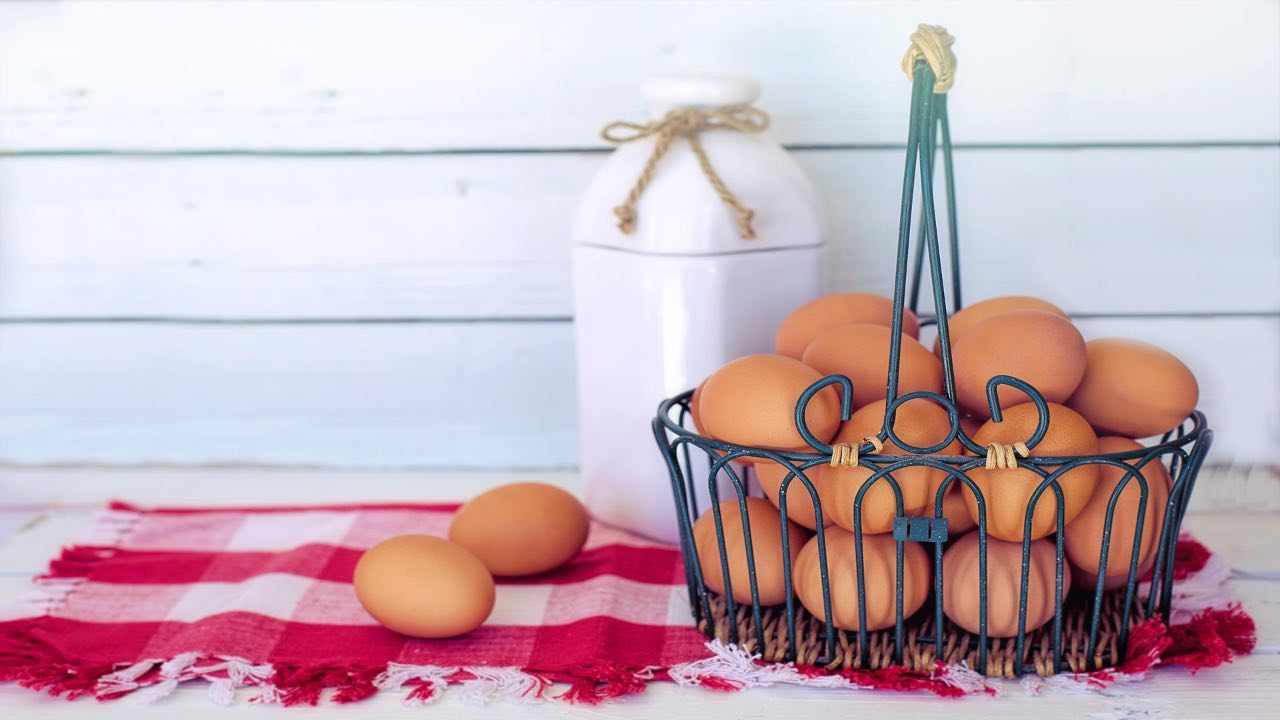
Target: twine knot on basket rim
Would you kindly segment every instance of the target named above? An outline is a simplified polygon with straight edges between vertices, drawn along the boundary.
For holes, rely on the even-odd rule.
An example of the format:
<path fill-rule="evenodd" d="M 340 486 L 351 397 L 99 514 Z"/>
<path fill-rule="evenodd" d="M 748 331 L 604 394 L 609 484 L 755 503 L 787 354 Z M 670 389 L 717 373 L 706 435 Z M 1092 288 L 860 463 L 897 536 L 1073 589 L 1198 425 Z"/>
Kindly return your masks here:
<path fill-rule="evenodd" d="M 850 468 L 857 467 L 859 463 L 859 444 L 835 443 L 832 447 L 832 454 L 830 466 L 836 468 Z M 868 436 L 862 439 L 873 447 L 873 454 L 880 454 L 884 448 L 883 443 L 875 436 Z"/>
<path fill-rule="evenodd" d="M 652 178 L 657 166 L 676 138 L 683 137 L 688 141 L 703 173 L 722 202 L 734 212 L 740 236 L 744 239 L 754 239 L 756 235 L 753 227 L 754 211 L 744 205 L 725 184 L 713 167 L 698 135 L 705 130 L 727 129 L 752 134 L 761 132 L 768 128 L 770 120 L 766 112 L 748 105 L 733 105 L 713 108 L 683 107 L 668 111 L 663 118 L 644 124 L 633 123 L 628 121 L 616 121 L 602 128 L 601 137 L 610 143 L 621 144 L 637 141 L 652 136 L 656 138 L 654 147 L 641 172 L 624 201 L 614 209 L 620 231 L 627 235 L 633 234 L 637 220 L 636 205 Z"/>
<path fill-rule="evenodd" d="M 1018 456 L 1025 458 L 1030 456 L 1030 451 L 1024 442 L 1020 441 L 1012 444 L 992 443 L 987 449 L 985 470 L 1000 469 L 1014 469 L 1018 467 Z"/>
<path fill-rule="evenodd" d="M 917 61 L 924 60 L 929 64 L 935 75 L 934 94 L 942 94 L 948 92 L 954 85 L 957 60 L 950 47 L 954 44 L 954 38 L 941 26 L 919 24 L 917 31 L 910 36 L 911 43 L 902 61 L 902 68 L 909 80 L 914 80 L 914 69 Z"/>

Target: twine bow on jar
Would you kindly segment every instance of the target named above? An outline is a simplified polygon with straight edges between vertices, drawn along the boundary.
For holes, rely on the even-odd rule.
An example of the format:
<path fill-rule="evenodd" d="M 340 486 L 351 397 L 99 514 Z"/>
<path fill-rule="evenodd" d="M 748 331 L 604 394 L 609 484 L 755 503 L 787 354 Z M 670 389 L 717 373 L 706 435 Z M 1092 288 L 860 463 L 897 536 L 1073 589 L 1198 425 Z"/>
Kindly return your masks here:
<path fill-rule="evenodd" d="M 728 188 L 714 169 L 700 141 L 700 132 L 707 130 L 726 129 L 746 133 L 759 133 L 768 128 L 769 116 L 764 112 L 747 104 L 716 108 L 679 108 L 669 111 L 662 119 L 645 124 L 618 121 L 609 124 L 601 132 L 602 139 L 615 144 L 632 142 L 652 136 L 656 138 L 653 150 L 623 203 L 614 208 L 620 232 L 633 234 L 637 220 L 636 205 L 652 178 L 658 164 L 676 138 L 683 137 L 688 141 L 706 178 L 723 203 L 734 212 L 740 236 L 744 239 L 754 239 L 756 235 L 752 224 L 755 212 L 744 205 Z"/>

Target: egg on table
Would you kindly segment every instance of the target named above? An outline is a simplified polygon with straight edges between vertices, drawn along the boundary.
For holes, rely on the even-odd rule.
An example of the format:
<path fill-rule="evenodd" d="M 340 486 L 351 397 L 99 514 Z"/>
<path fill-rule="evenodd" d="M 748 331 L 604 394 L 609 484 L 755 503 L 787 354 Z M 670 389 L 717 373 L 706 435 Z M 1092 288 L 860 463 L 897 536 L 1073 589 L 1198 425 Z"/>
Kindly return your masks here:
<path fill-rule="evenodd" d="M 487 619 L 494 605 L 495 589 L 493 578 L 480 559 L 461 546 L 441 538 L 424 535 L 404 535 L 388 539 L 368 549 L 356 563 L 353 580 L 354 589 L 360 603 L 373 618 L 389 629 L 410 636 L 424 638 L 444 638 L 464 634 L 477 628 Z"/>
<path fill-rule="evenodd" d="M 550 571 L 568 562 L 578 554 L 586 541 L 589 529 L 589 517 L 582 503 L 564 489 L 542 483 L 526 482 L 506 485 L 481 493 L 460 508 L 454 516 L 449 532 L 449 539 L 472 552 L 496 576 L 526 576 Z"/>

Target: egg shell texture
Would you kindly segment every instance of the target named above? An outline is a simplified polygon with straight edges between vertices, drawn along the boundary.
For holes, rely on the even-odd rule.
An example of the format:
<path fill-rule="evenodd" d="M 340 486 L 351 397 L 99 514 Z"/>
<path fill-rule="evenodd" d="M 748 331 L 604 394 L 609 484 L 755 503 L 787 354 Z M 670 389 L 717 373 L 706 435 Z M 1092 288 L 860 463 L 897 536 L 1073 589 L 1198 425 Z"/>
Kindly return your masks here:
<path fill-rule="evenodd" d="M 1090 590 L 1094 587 L 1100 564 L 1102 540 L 1108 505 L 1126 471 L 1110 465 L 1099 465 L 1099 481 L 1088 503 L 1065 529 L 1064 542 L 1067 555 L 1078 571 L 1077 575 Z M 1104 585 L 1108 590 L 1122 587 L 1127 583 L 1142 492 L 1136 476 L 1128 481 L 1117 500 L 1113 513 Z M 1172 481 L 1160 458 L 1154 458 L 1143 466 L 1141 473 L 1147 484 L 1147 499 L 1139 548 L 1138 578 L 1153 564 L 1169 498 Z M 1143 446 L 1128 438 L 1109 436 L 1098 439 L 1098 453 L 1105 454 L 1143 450 Z"/>
<path fill-rule="evenodd" d="M 1029 383 L 1049 402 L 1064 403 L 1076 389 L 1084 375 L 1086 362 L 1085 341 L 1079 332 L 1068 320 L 1053 314 L 1032 310 L 1005 312 L 977 324 L 954 344 L 954 363 L 957 400 L 963 409 L 978 418 L 991 418 L 987 395 L 987 383 L 995 375 L 1009 375 Z M 1001 408 L 1030 400 L 1024 392 L 1008 386 L 1001 386 L 997 392 Z"/>
<path fill-rule="evenodd" d="M 824 375 L 839 374 L 847 376 L 853 383 L 853 405 L 855 410 L 875 401 L 885 399 L 890 363 L 891 330 L 881 325 L 863 324 L 848 324 L 831 329 L 814 338 L 804 352 L 802 361 Z M 943 392 L 943 369 L 940 361 L 917 341 L 903 334 L 900 349 L 898 396 L 917 391 Z"/>
<path fill-rule="evenodd" d="M 809 530 L 816 529 L 818 523 L 812 495 L 798 476 L 787 485 L 786 497 L 788 518 Z M 774 462 L 759 462 L 753 464 L 757 480 L 769 502 L 776 507 L 781 507 L 780 499 L 782 484 L 791 471 L 785 466 Z M 819 504 L 827 497 L 821 475 L 821 465 L 803 471 L 805 476 L 814 487 L 818 495 Z M 831 521 L 824 508 L 823 515 L 823 525 L 830 524 Z"/>
<path fill-rule="evenodd" d="M 1133 340 L 1114 338 L 1099 338 L 1086 343 L 1086 366 L 1083 378 L 1068 403 L 1101 431 L 1128 437 L 1141 438 L 1159 435 L 1178 426 L 1192 413 L 1198 401 L 1198 384 L 1190 369 L 1175 356 L 1156 346 Z"/>
<path fill-rule="evenodd" d="M 1036 310 L 1068 318 L 1067 314 L 1062 309 L 1050 302 L 1029 296 L 1002 296 L 981 301 L 968 306 L 948 316 L 948 329 L 953 348 L 957 339 L 977 324 L 989 318 L 1015 310 Z M 935 339 L 932 351 L 936 354 L 940 352 L 940 337 Z"/>
<path fill-rule="evenodd" d="M 943 555 L 943 606 L 945 615 L 966 631 L 977 634 L 981 626 L 979 533 L 972 532 L 954 541 Z M 987 544 L 987 632 L 989 637 L 1013 637 L 1017 635 L 1022 573 L 1021 568 L 1023 547 L 1021 542 L 1007 542 L 989 537 Z M 1052 620 L 1055 611 L 1056 569 L 1056 546 L 1050 540 L 1036 540 L 1031 542 L 1028 581 L 1028 593 L 1025 631 L 1029 633 Z M 1064 564 L 1063 581 L 1063 597 L 1070 590 L 1071 577 Z"/>
<path fill-rule="evenodd" d="M 391 538 L 372 547 L 361 556 L 354 570 L 353 585 L 359 602 L 379 623 L 396 632 L 419 638 L 444 638 L 464 634 L 478 627 L 486 620 L 493 608 L 495 597 L 495 582 L 482 562 L 465 548 L 441 538 L 423 535 L 404 535 Z"/>
<path fill-rule="evenodd" d="M 813 452 L 796 429 L 794 421 L 795 407 L 804 390 L 823 377 L 818 371 L 793 358 L 770 354 L 758 354 L 737 359 L 720 368 L 706 380 L 698 404 L 700 421 L 710 435 L 726 442 L 775 450 Z M 824 442 L 834 436 L 840 424 L 840 402 L 836 390 L 828 386 L 812 398 L 805 411 L 806 424 L 816 438 Z"/>
<path fill-rule="evenodd" d="M 1024 466 L 1010 469 L 986 469 L 980 466 L 967 473 L 981 491 L 985 500 L 989 536 L 1019 543 L 1024 537 L 1024 524 L 1031 497 L 1044 479 Z M 1053 457 L 1097 454 L 1098 438 L 1083 417 L 1065 406 L 1048 402 L 1049 422 L 1045 437 L 1031 451 L 1033 457 Z M 987 421 L 973 439 L 985 448 L 994 443 L 1009 444 L 1030 439 L 1038 424 L 1038 410 L 1032 402 L 1004 409 L 1002 422 Z M 1098 465 L 1087 464 L 1068 471 L 1057 479 L 1064 496 L 1064 523 L 1070 523 L 1081 511 L 1089 500 L 1097 484 Z M 1057 498 L 1050 485 L 1039 497 L 1032 518 L 1031 535 L 1034 540 L 1056 531 Z M 977 500 L 971 492 L 962 492 L 975 523 L 980 518 Z M 1040 469 L 1050 473 L 1059 466 L 1048 466 Z"/>
<path fill-rule="evenodd" d="M 867 323 L 890 327 L 892 323 L 893 304 L 891 298 L 867 293 L 839 293 L 821 297 L 798 308 L 781 325 L 776 336 L 775 349 L 777 353 L 799 359 L 810 342 L 822 332 L 844 324 Z M 904 308 L 902 332 L 916 339 L 919 335 L 919 322 L 911 310 Z"/>
<path fill-rule="evenodd" d="M 863 535 L 863 569 L 866 604 L 867 630 L 872 631 L 892 626 L 896 623 L 897 597 L 896 543 L 890 535 Z M 842 629 L 857 630 L 860 624 L 857 585 L 857 562 L 854 533 L 835 527 L 825 529 L 828 574 L 833 624 Z M 903 618 L 907 619 L 922 607 L 931 589 L 931 565 L 928 555 L 920 543 L 903 542 Z M 797 597 L 808 611 L 821 622 L 825 622 L 825 609 L 822 592 L 818 539 L 815 535 L 802 549 L 793 567 Z"/>
<path fill-rule="evenodd" d="M 948 521 L 948 533 L 950 537 L 961 535 L 977 527 L 977 522 L 970 516 L 963 494 L 970 494 L 969 489 L 958 482 L 954 482 L 944 497 L 943 515 Z M 935 510 L 932 506 L 926 509 L 926 515 L 933 515 Z"/>
<path fill-rule="evenodd" d="M 779 511 L 762 498 L 750 497 L 745 499 L 759 601 L 762 607 L 784 603 L 787 596 L 784 575 L 781 528 Z M 747 604 L 752 602 L 748 556 L 739 502 L 735 497 L 719 502 L 732 595 L 736 602 Z M 694 524 L 692 532 L 704 583 L 710 590 L 723 595 L 726 589 L 716 532 L 714 509 L 708 509 Z M 793 564 L 809 534 L 793 522 L 788 521 L 789 551 Z"/>
<path fill-rule="evenodd" d="M 565 490 L 548 484 L 528 482 L 501 486 L 482 493 L 460 508 L 451 522 L 449 538 L 475 554 L 495 576 L 528 576 L 554 570 L 574 558 L 585 544 L 589 529 L 589 517 L 581 502 Z"/>
<path fill-rule="evenodd" d="M 705 434 L 700 418 L 700 411 L 699 407 L 702 391 L 705 384 L 705 380 L 697 386 L 691 396 L 689 402 L 689 415 L 695 430 L 700 434 Z"/>

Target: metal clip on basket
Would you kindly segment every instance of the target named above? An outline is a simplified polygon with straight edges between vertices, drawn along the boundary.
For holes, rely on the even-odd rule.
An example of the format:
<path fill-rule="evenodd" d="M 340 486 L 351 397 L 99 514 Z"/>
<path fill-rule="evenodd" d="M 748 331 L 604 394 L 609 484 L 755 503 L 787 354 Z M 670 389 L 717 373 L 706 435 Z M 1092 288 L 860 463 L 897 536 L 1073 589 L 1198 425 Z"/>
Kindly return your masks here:
<path fill-rule="evenodd" d="M 1025 518 L 1017 635 L 1010 638 L 988 638 L 987 516 L 985 498 L 968 473 L 987 464 L 990 450 L 980 446 L 962 429 L 957 404 L 934 197 L 934 158 L 940 136 L 947 198 L 952 306 L 961 307 L 954 178 L 946 93 L 955 70 L 950 37 L 941 29 L 922 25 L 903 64 L 913 81 L 896 263 L 886 417 L 876 442 L 893 441 L 906 455 L 887 455 L 868 442 L 858 449 L 857 464 L 871 472 L 854 499 L 854 518 L 860 517 L 862 497 L 877 482 L 889 483 L 898 506 L 893 531 L 897 562 L 896 617 L 891 629 L 866 631 L 866 583 L 860 562 L 856 574 L 860 622 L 857 631 L 844 631 L 833 625 L 826 534 L 820 521 L 816 530 L 825 616 L 815 618 L 795 601 L 786 506 L 787 488 L 798 481 L 809 492 L 816 518 L 823 517 L 819 497 L 805 471 L 832 461 L 833 447 L 816 439 L 806 426 L 804 409 L 816 392 L 833 385 L 842 392 L 842 421 L 850 417 L 852 385 L 846 376 L 830 375 L 809 387 L 798 400 L 793 422 L 813 452 L 783 452 L 722 442 L 685 429 L 692 390 L 662 402 L 652 427 L 670 472 L 692 609 L 701 630 L 709 636 L 740 645 L 768 660 L 831 668 L 876 668 L 894 664 L 928 670 L 936 661 L 966 662 L 984 674 L 1010 676 L 1090 670 L 1123 662 L 1130 626 L 1157 614 L 1169 622 L 1175 545 L 1194 484 L 1213 437 L 1199 410 L 1153 446 L 1136 451 L 1091 456 L 1023 457 L 1018 464 L 1044 478 L 1029 500 Z M 1059 477 L 1087 463 L 1112 466 L 1125 473 L 1112 494 L 1104 524 L 1098 580 L 1091 593 L 1077 593 L 1064 603 L 1064 502 Z M 954 482 L 973 493 L 978 507 L 980 633 L 968 633 L 944 618 L 942 556 L 949 536 L 942 498 Z M 779 499 L 786 601 L 780 608 L 760 605 L 746 502 L 747 484 L 731 462 L 742 459 L 764 459 L 787 468 Z M 691 527 L 700 514 L 693 451 L 706 455 L 709 497 L 718 497 L 726 480 L 737 498 L 747 541 L 746 553 L 752 603 L 735 604 L 719 505 L 712 503 L 725 592 L 719 595 L 706 587 Z M 911 273 L 910 308 L 916 309 L 926 251 L 936 320 L 943 364 L 946 396 L 924 391 L 898 395 L 901 335 Z M 1033 632 L 1026 631 L 1032 519 L 1037 502 L 1047 492 L 1056 496 L 1056 598 L 1052 622 Z M 1123 588 L 1107 591 L 1103 583 L 1117 499 L 1129 482 L 1138 482 L 1141 491 L 1128 578 Z M 1173 481 L 1149 582 L 1138 577 L 1138 561 L 1149 488 L 1141 470 L 1148 463 L 1164 463 Z M 951 422 L 948 437 L 932 447 L 917 447 L 894 435 L 892 419 L 902 403 L 925 398 L 945 408 Z M 933 596 L 919 612 L 903 617 L 903 547 L 908 542 L 933 544 Z M 936 493 L 932 517 L 904 516 L 902 490 L 892 473 L 921 465 L 947 473 Z M 1003 421 L 996 390 L 1006 384 L 1027 393 L 1039 412 L 1038 427 L 1024 447 L 1032 452 L 1048 430 L 1049 416 L 1045 399 L 1032 385 L 1006 374 L 988 379 L 987 394 L 994 422 Z M 908 266 L 917 170 L 922 210 L 914 261 Z M 970 455 L 935 455 L 958 438 Z M 855 521 L 856 556 L 862 558 L 863 532 Z"/>

